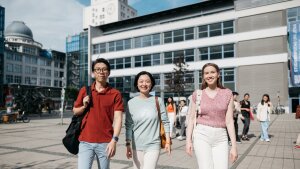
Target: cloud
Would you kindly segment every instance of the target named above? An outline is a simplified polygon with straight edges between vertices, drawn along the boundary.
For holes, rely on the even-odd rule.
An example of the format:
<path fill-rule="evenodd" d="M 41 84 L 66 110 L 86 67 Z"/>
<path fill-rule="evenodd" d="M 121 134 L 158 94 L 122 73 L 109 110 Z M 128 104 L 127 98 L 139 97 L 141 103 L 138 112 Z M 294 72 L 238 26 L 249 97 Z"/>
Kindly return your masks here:
<path fill-rule="evenodd" d="M 5 0 L 0 3 L 5 9 L 5 27 L 7 27 L 11 22 L 16 20 L 20 21 L 24 21 L 27 26 L 32 30 L 34 40 L 43 44 L 43 48 L 47 49 L 51 49 L 65 52 L 65 42 L 66 36 L 76 34 L 82 31 L 82 24 L 83 8 L 84 6 L 75 0 L 11 0 Z"/>

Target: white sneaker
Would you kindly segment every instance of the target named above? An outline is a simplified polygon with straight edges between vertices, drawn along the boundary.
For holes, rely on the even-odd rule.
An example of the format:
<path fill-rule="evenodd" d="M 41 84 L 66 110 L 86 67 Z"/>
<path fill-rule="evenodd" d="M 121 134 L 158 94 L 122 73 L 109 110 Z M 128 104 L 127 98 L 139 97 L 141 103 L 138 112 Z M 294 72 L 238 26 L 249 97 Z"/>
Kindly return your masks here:
<path fill-rule="evenodd" d="M 269 142 L 270 142 L 270 139 L 267 139 L 264 141 Z"/>

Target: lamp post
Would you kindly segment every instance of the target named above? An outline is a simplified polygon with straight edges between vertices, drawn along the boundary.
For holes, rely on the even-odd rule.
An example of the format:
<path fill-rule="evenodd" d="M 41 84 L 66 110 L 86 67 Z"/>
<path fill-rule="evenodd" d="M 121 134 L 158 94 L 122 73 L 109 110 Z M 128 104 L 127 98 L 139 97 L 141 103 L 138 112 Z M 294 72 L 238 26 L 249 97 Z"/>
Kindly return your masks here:
<path fill-rule="evenodd" d="M 48 89 L 48 96 L 50 99 L 51 95 L 51 89 Z"/>
<path fill-rule="evenodd" d="M 62 77 L 62 83 L 61 98 L 61 125 L 63 125 L 63 120 L 64 106 L 65 91 L 64 77 Z"/>

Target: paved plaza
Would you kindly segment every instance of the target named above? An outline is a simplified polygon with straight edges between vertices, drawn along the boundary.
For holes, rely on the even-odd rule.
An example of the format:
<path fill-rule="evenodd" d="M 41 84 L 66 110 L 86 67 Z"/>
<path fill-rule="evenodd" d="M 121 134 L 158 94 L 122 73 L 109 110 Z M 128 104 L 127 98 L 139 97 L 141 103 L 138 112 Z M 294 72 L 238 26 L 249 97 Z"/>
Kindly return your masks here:
<path fill-rule="evenodd" d="M 61 120 L 58 118 L 36 117 L 29 123 L 22 123 L 0 124 L 0 169 L 15 169 L 19 168 L 34 169 L 64 169 L 66 168 L 73 169 L 77 168 L 77 156 L 70 155 L 63 146 L 61 141 L 68 125 L 60 125 Z M 300 169 L 300 149 L 294 149 L 295 142 L 300 131 L 300 120 L 295 120 L 295 114 L 285 114 L 283 115 L 273 115 L 270 129 L 271 143 L 259 141 L 259 123 L 256 121 L 251 121 L 250 132 L 250 141 L 245 141 L 238 145 L 239 160 L 229 168 L 236 169 Z M 169 156 L 162 150 L 157 169 L 196 169 L 197 166 L 195 157 L 190 157 L 185 154 L 185 141 L 179 141 L 174 139 L 172 149 L 173 147 L 172 155 Z M 125 150 L 124 127 L 123 127 L 117 149 L 116 155 L 111 161 L 111 169 L 123 169 L 132 168 L 132 162 L 125 157 Z M 65 118 L 64 123 L 70 123 L 70 118 Z M 241 133 L 242 125 L 239 121 L 239 134 Z M 97 168 L 96 161 L 94 161 L 93 168 Z"/>

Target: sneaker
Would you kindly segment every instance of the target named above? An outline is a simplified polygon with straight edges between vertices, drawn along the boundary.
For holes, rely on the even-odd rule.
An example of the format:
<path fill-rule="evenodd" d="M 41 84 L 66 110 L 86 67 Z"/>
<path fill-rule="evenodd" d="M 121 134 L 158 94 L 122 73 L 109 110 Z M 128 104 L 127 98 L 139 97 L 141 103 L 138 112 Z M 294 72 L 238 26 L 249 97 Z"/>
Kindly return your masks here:
<path fill-rule="evenodd" d="M 236 141 L 237 144 L 241 144 L 242 142 L 239 140 Z"/>
<path fill-rule="evenodd" d="M 184 138 L 181 136 L 175 137 L 179 140 L 182 140 Z"/>
<path fill-rule="evenodd" d="M 267 139 L 264 141 L 269 142 L 270 142 L 270 139 Z"/>
<path fill-rule="evenodd" d="M 264 141 L 264 139 L 260 138 L 260 141 Z"/>

